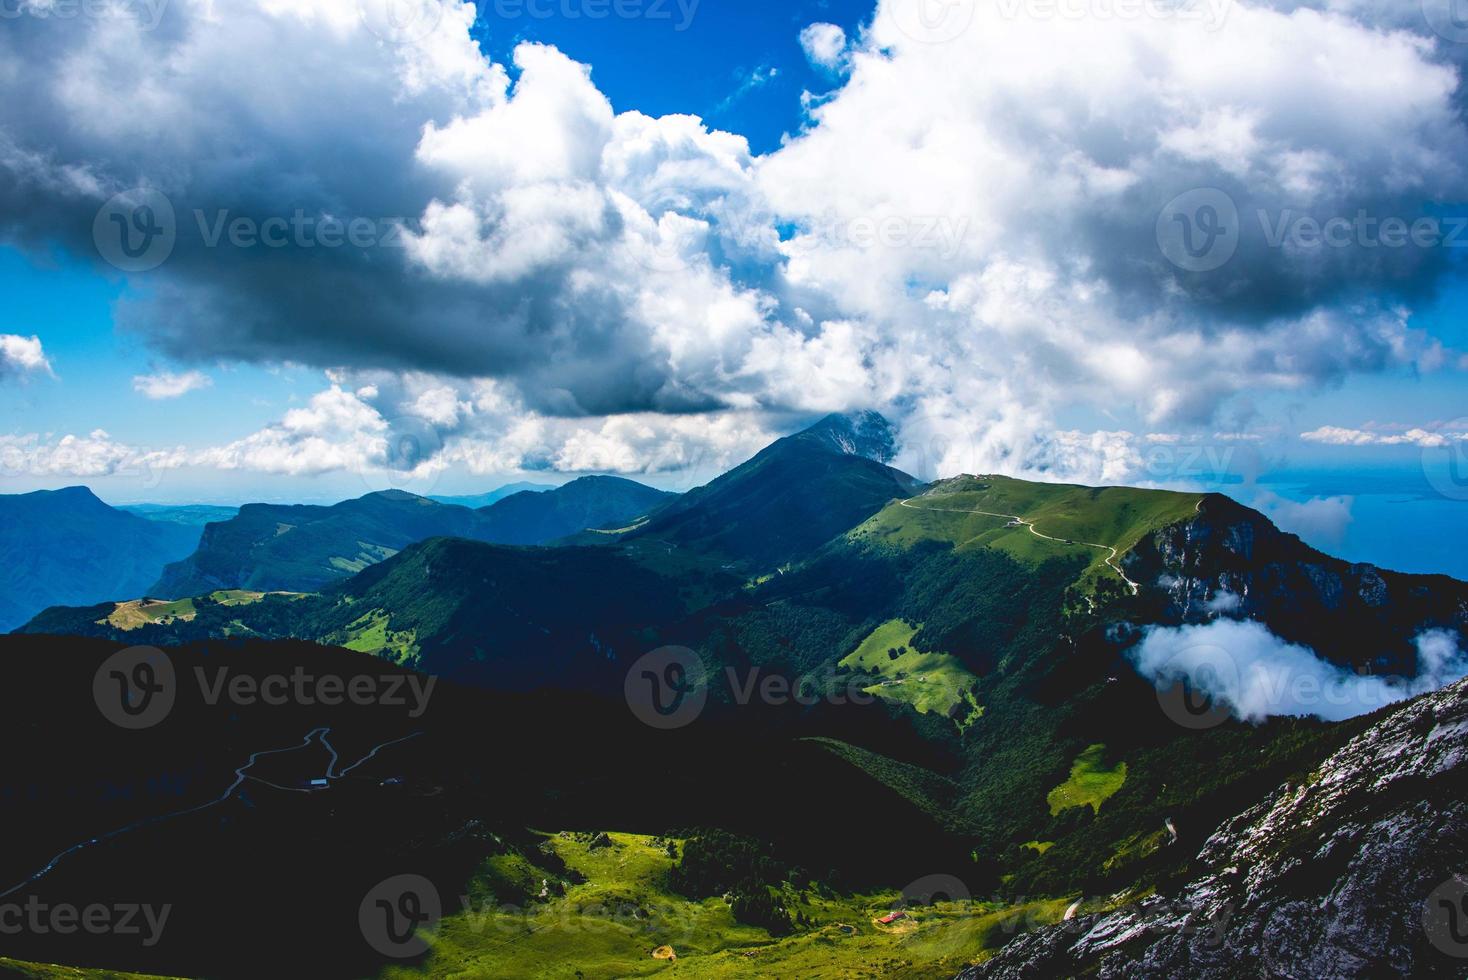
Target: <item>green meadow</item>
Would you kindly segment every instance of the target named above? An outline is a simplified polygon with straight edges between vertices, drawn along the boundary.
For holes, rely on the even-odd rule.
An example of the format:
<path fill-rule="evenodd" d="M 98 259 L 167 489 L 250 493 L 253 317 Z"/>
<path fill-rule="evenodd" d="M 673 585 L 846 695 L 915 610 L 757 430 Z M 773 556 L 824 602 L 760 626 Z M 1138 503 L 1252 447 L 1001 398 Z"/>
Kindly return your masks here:
<path fill-rule="evenodd" d="M 920 496 L 892 503 L 846 535 L 848 540 L 872 546 L 908 549 L 928 540 L 949 543 L 957 549 L 992 548 L 1032 565 L 1057 556 L 1084 556 L 1089 564 L 1080 581 L 1093 588 L 1097 576 L 1117 580 L 1117 574 L 1106 564 L 1109 553 L 1101 547 L 1114 548 L 1122 556 L 1155 530 L 1192 517 L 1201 498 L 1198 494 L 1120 487 L 1093 488 L 1073 485 L 1036 483 L 999 476 L 963 477 L 945 481 Z M 1017 516 L 1033 524 L 1039 535 L 1010 519 Z"/>
<path fill-rule="evenodd" d="M 1052 816 L 1068 808 L 1088 805 L 1097 813 L 1104 801 L 1120 790 L 1126 779 L 1127 767 L 1124 761 L 1110 767 L 1104 765 L 1105 745 L 1098 743 L 1087 747 L 1074 761 L 1069 778 L 1050 792 L 1047 798 Z"/>
<path fill-rule="evenodd" d="M 583 833 L 546 835 L 544 846 L 566 864 L 572 878 L 585 879 L 546 899 L 518 897 L 550 885 L 523 859 L 508 857 L 488 860 L 455 913 L 448 914 L 430 940 L 432 949 L 422 963 L 385 969 L 383 980 L 509 976 L 602 980 L 629 977 L 750 978 L 765 977 L 854 978 L 868 977 L 947 978 L 985 956 L 1016 931 L 1059 921 L 1068 901 L 1057 899 L 1006 906 L 985 902 L 954 901 L 914 907 L 890 925 L 877 922 L 901 903 L 900 892 L 839 896 L 820 886 L 797 890 L 786 884 L 781 895 L 787 908 L 811 924 L 777 940 L 762 929 L 736 922 L 723 898 L 691 901 L 671 891 L 669 842 L 642 835 L 611 833 L 611 846 L 593 849 Z"/>
<path fill-rule="evenodd" d="M 893 619 L 882 624 L 872 631 L 853 652 L 839 662 L 839 666 L 851 670 L 858 670 L 880 677 L 880 682 L 864 690 L 886 700 L 908 704 L 921 713 L 934 713 L 953 717 L 962 730 L 984 713 L 973 693 L 979 679 L 964 667 L 961 661 L 947 653 L 918 650 L 912 639 L 923 624 L 910 624 L 900 619 Z"/>

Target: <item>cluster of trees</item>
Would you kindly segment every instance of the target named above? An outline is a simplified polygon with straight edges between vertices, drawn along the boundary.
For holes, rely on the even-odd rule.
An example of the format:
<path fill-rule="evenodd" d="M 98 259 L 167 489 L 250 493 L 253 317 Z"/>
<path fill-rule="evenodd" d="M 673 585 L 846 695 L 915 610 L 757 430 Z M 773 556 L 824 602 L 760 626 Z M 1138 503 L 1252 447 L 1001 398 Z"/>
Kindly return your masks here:
<path fill-rule="evenodd" d="M 683 847 L 682 859 L 671 871 L 671 883 L 674 890 L 694 900 L 731 894 L 731 912 L 737 921 L 765 928 L 774 937 L 794 932 L 795 924 L 785 907 L 780 888 L 792 874 L 791 868 L 776 856 L 769 843 L 715 829 L 691 831 Z"/>
<path fill-rule="evenodd" d="M 736 921 L 765 928 L 771 935 L 777 937 L 787 935 L 794 931 L 795 925 L 784 905 L 780 894 L 768 887 L 754 882 L 745 882 L 735 889 L 731 903 L 731 910 Z"/>
<path fill-rule="evenodd" d="M 790 873 L 789 867 L 775 856 L 772 846 L 766 842 L 716 829 L 700 829 L 687 834 L 681 861 L 672 869 L 672 886 L 675 891 L 695 900 L 722 895 L 731 891 L 744 882 L 773 885 L 783 882 Z"/>

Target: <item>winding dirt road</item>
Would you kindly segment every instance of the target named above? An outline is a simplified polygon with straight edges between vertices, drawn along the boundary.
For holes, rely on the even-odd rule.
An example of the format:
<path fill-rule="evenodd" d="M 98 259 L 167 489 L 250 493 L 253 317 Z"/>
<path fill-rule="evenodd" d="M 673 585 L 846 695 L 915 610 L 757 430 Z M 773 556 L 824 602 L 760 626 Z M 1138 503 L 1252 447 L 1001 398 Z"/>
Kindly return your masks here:
<path fill-rule="evenodd" d="M 925 511 L 973 514 L 1007 519 L 1024 526 L 1034 535 L 1043 539 L 1060 543 L 1071 543 L 1099 549 L 1109 552 L 1105 562 L 1127 585 L 1135 596 L 1139 590 L 1139 583 L 1133 581 L 1128 578 L 1117 561 L 1119 554 L 1117 549 L 1108 545 L 1057 538 L 1038 531 L 1033 522 L 1018 515 L 1005 514 L 972 509 L 940 508 L 914 506 L 910 500 L 900 500 L 899 504 L 910 509 Z"/>
<path fill-rule="evenodd" d="M 331 755 L 323 777 L 328 780 L 338 779 L 371 759 L 382 749 L 418 736 L 420 732 L 381 743 L 356 762 L 338 772 L 332 772 L 339 760 L 338 753 L 328 740 L 329 727 L 318 727 L 310 731 L 299 744 L 253 752 L 243 765 L 235 769 L 233 782 L 216 798 L 196 806 L 147 818 L 77 843 L 58 853 L 43 867 L 12 887 L 0 893 L 2 899 L 43 878 L 53 870 L 66 858 L 80 851 L 137 830 L 165 821 L 204 811 L 229 800 L 246 779 L 252 779 L 277 789 L 294 792 L 315 792 L 311 789 L 281 786 L 248 774 L 249 770 L 264 756 L 297 751 L 310 746 L 316 739 Z"/>

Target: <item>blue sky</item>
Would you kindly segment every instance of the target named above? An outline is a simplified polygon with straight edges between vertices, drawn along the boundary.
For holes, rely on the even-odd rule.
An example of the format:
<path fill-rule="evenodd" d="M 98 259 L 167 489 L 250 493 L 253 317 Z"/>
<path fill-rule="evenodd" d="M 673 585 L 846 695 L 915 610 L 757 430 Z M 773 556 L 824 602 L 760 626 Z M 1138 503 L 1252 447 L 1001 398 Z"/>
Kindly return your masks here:
<path fill-rule="evenodd" d="M 799 0 L 789 3 L 732 3 L 713 0 L 669 0 L 657 7 L 649 0 L 646 10 L 668 16 L 628 18 L 565 17 L 560 0 L 548 0 L 539 6 L 504 0 L 485 4 L 475 28 L 482 49 L 503 62 L 520 40 L 554 44 L 574 58 L 593 67 L 593 79 L 618 110 L 634 109 L 653 115 L 685 113 L 701 116 L 712 125 L 745 135 L 757 154 L 776 149 L 785 134 L 797 131 L 804 121 L 800 98 L 803 91 L 824 92 L 840 80 L 808 63 L 798 42 L 801 29 L 814 22 L 834 23 L 852 34 L 873 14 L 870 0 Z M 557 11 L 550 17 L 530 16 L 530 9 Z"/>
<path fill-rule="evenodd" d="M 389 37 L 346 0 L 320 0 L 293 13 L 245 2 L 217 26 L 181 0 L 153 28 L 20 17 L 0 39 L 0 57 L 67 59 L 80 72 L 131 44 L 141 52 L 131 84 L 82 96 L 38 61 L 36 91 L 0 110 L 0 130 L 15 136 L 0 212 L 0 286 L 4 291 L 0 492 L 87 482 L 112 501 L 333 500 L 389 485 L 448 493 L 609 471 L 684 490 L 826 411 L 876 407 L 902 426 L 905 464 L 924 477 L 980 468 L 1045 479 L 1227 488 L 1327 550 L 1415 570 L 1468 571 L 1448 543 L 1468 529 L 1463 495 L 1432 473 L 1467 443 L 1468 293 L 1462 248 L 1264 242 L 1272 222 L 1354 215 L 1454 223 L 1468 208 L 1460 46 L 1446 43 L 1393 5 L 1366 3 L 1327 17 L 1287 0 L 1233 5 L 1225 24 L 1045 18 L 952 4 L 950 24 L 914 20 L 914 0 L 772 4 L 623 0 L 634 16 L 592 16 L 596 0 L 501 0 L 468 17 L 454 0 L 420 0 L 435 15 L 428 36 Z M 406 230 L 398 248 L 230 245 L 201 241 L 194 215 L 262 220 L 354 215 Z M 160 194 L 174 213 L 179 240 L 157 268 L 120 272 L 95 236 L 118 201 L 134 216 L 141 194 Z M 1165 241 L 1167 209 L 1202 192 L 1237 217 L 1240 235 L 1219 267 L 1190 267 Z M 1389 87 L 1308 73 L 1297 52 L 1337 57 L 1337 44 Z M 1226 68 L 1233 50 L 1258 62 L 1258 85 Z M 405 437 L 419 448 L 410 473 L 393 450 Z M 187 392 L 151 399 L 138 378 Z M 228 80 L 243 70 L 259 80 L 242 91 Z"/>

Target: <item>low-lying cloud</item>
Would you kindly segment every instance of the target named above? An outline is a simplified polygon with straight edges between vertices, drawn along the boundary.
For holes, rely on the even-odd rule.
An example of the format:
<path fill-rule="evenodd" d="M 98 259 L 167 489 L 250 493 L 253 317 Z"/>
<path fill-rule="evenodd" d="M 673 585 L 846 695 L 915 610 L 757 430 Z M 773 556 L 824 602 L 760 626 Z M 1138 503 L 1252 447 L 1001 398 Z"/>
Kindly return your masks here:
<path fill-rule="evenodd" d="M 1429 630 L 1417 636 L 1419 674 L 1411 678 L 1359 675 L 1325 660 L 1306 647 L 1284 641 L 1259 622 L 1221 619 L 1207 624 L 1178 627 L 1151 627 L 1127 656 L 1141 675 L 1163 689 L 1182 683 L 1229 710 L 1237 719 L 1256 723 L 1275 716 L 1315 716 L 1328 721 L 1338 721 L 1369 713 L 1386 705 L 1438 689 L 1468 675 L 1468 661 L 1452 633 L 1442 630 Z"/>

